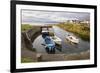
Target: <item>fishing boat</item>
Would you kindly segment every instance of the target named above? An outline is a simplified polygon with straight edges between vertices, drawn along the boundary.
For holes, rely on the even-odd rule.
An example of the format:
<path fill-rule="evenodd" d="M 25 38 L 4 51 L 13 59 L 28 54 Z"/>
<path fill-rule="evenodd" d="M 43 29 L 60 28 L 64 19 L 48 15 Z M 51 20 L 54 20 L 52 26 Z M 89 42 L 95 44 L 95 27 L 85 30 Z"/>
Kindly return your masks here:
<path fill-rule="evenodd" d="M 44 39 L 44 44 L 42 44 L 46 47 L 44 48 L 48 48 L 50 50 L 54 50 L 55 48 L 55 42 L 48 36 L 47 35 Z"/>
<path fill-rule="evenodd" d="M 62 41 L 59 37 L 55 35 L 52 27 L 48 26 L 44 26 L 43 28 L 42 26 L 42 37 L 45 38 L 47 36 L 51 37 L 49 38 L 51 39 L 56 43 L 54 44 L 61 45 L 61 41 Z M 50 31 L 50 29 L 51 29 L 51 30 Z"/>
<path fill-rule="evenodd" d="M 71 42 L 77 44 L 79 43 L 79 39 L 76 37 L 72 35 L 68 35 L 67 37 L 66 35 L 66 39 Z"/>

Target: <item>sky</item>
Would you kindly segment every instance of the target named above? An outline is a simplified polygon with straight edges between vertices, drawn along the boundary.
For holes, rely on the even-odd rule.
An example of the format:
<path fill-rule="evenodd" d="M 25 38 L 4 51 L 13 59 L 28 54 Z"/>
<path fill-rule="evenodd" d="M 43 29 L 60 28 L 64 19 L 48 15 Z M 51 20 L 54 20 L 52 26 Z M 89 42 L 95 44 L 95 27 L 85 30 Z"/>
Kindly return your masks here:
<path fill-rule="evenodd" d="M 68 11 L 65 12 L 61 11 L 63 12 L 59 11 L 43 11 L 29 10 L 22 10 L 22 24 L 53 24 L 61 22 L 66 22 L 68 20 L 81 20 L 79 21 L 84 20 L 90 20 L 90 13 L 86 13 L 80 12 L 81 13 L 77 12 L 66 12 Z"/>

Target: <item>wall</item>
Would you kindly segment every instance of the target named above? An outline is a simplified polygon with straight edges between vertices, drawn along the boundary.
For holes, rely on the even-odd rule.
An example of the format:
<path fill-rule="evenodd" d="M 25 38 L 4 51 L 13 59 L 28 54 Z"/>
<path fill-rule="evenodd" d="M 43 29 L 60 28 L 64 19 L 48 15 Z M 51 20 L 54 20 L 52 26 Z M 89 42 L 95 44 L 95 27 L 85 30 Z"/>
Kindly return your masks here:
<path fill-rule="evenodd" d="M 0 73 L 9 73 L 10 61 L 10 0 L 0 0 Z M 99 73 L 100 71 L 100 56 L 99 58 L 100 54 L 99 52 L 100 50 L 100 44 L 99 46 L 100 40 L 99 42 L 100 38 L 98 38 L 98 67 L 96 68 L 92 68 L 78 69 L 65 70 L 51 71 L 47 72 L 49 71 L 35 72 L 38 73 L 56 73 L 54 72 L 58 73 L 56 72 L 61 73 L 76 73 L 74 72 L 81 73 Z M 66 3 L 81 4 L 82 4 L 97 5 L 98 3 L 98 8 L 100 8 L 99 1 L 100 0 L 96 1 L 98 0 L 33 0 L 36 1 L 51 2 Z M 100 17 L 99 18 L 100 14 L 100 9 L 98 9 L 98 14 L 99 12 L 98 17 L 98 37 L 100 37 L 100 32 L 99 34 L 100 28 L 99 30 L 100 24 L 99 26 L 100 22 L 100 19 L 99 21 Z"/>

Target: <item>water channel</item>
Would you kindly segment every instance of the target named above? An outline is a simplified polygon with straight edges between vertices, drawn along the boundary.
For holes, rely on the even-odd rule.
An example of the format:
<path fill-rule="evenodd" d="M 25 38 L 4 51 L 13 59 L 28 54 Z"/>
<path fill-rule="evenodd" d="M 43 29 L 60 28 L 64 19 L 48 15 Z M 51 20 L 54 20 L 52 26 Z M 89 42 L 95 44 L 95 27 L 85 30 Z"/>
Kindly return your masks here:
<path fill-rule="evenodd" d="M 78 37 L 79 41 L 79 43 L 78 44 L 74 44 L 70 42 L 67 40 L 66 41 L 66 36 L 68 36 L 68 34 L 74 35 L 75 36 L 73 33 L 66 31 L 56 26 L 53 26 L 53 30 L 55 35 L 61 39 L 62 40 L 61 44 L 62 42 L 61 47 L 56 48 L 55 51 L 56 54 L 64 54 L 77 53 L 86 51 L 90 49 L 90 42 L 82 40 L 80 37 Z M 35 40 L 33 43 L 33 48 L 36 48 L 37 53 L 47 53 L 47 52 L 44 46 L 42 45 L 40 45 L 44 42 L 44 38 L 43 40 L 42 35 L 39 35 Z M 61 50 L 60 51 L 60 49 L 61 49 Z"/>

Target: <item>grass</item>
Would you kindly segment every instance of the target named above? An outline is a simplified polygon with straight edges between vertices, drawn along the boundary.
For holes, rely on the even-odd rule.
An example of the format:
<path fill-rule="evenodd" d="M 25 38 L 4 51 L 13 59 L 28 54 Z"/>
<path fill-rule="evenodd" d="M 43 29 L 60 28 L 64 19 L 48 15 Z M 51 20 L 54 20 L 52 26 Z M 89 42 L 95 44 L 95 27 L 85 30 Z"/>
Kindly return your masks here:
<path fill-rule="evenodd" d="M 21 31 L 25 31 L 30 30 L 33 32 L 31 33 L 37 33 L 35 32 L 40 31 L 40 28 L 35 26 L 33 26 L 29 24 L 22 24 L 21 27 Z"/>
<path fill-rule="evenodd" d="M 21 31 L 26 31 L 32 28 L 32 25 L 26 24 L 22 24 L 21 27 Z"/>
<path fill-rule="evenodd" d="M 28 57 L 24 57 L 26 58 L 21 58 L 21 63 L 26 63 L 33 62 L 32 58 Z"/>
<path fill-rule="evenodd" d="M 80 37 L 82 39 L 88 41 L 90 40 L 90 29 L 87 24 L 76 24 L 68 23 L 64 24 L 63 23 L 56 25 L 64 29 L 65 30 L 73 33 Z"/>

